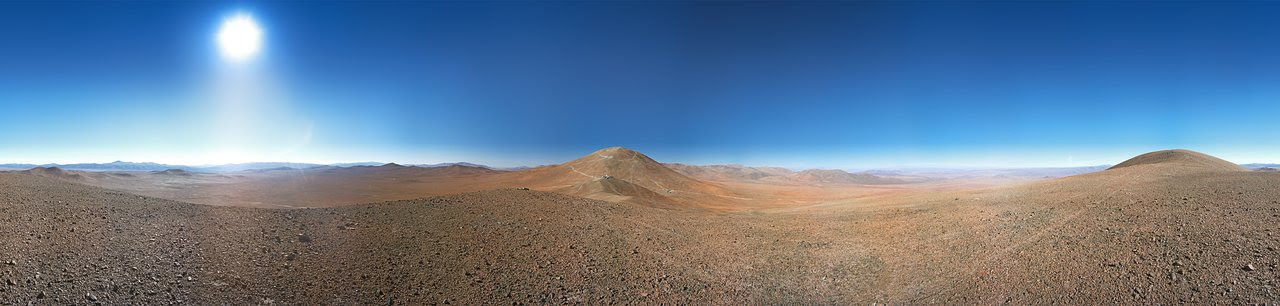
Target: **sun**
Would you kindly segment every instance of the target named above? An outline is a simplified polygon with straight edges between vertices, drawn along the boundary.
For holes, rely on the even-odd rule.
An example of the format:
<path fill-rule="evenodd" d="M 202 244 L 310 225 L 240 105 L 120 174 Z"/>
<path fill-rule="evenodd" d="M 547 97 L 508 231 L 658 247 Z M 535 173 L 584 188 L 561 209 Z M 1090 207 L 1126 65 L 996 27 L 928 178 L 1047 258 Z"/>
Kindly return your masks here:
<path fill-rule="evenodd" d="M 245 14 L 238 14 L 225 20 L 221 26 L 217 36 L 217 42 L 221 53 L 224 58 L 233 61 L 243 61 L 252 58 L 258 53 L 261 48 L 262 40 L 262 30 L 253 18 Z"/>

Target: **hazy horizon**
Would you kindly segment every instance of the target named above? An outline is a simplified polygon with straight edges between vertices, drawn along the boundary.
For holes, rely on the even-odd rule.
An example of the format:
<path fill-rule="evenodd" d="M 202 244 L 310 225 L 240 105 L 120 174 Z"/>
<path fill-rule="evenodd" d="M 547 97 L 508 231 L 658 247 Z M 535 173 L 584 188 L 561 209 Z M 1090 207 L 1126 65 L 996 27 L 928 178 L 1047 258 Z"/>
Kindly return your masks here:
<path fill-rule="evenodd" d="M 1004 158 L 988 156 L 982 157 L 968 156 L 970 164 L 956 163 L 909 163 L 874 166 L 835 166 L 812 164 L 794 165 L 756 164 L 733 161 L 729 162 L 717 162 L 712 160 L 692 161 L 676 161 L 664 160 L 642 151 L 639 152 L 649 155 L 661 163 L 677 163 L 695 165 L 739 165 L 753 167 L 781 167 L 793 170 L 818 169 L 834 169 L 858 171 L 873 170 L 919 170 L 938 169 L 961 170 L 1006 169 L 1056 168 L 1078 168 L 1114 165 L 1140 154 L 1159 150 L 1136 152 L 1131 155 L 1114 158 L 1112 161 L 1094 162 L 1099 159 L 1070 160 L 1058 165 L 1020 164 L 1005 160 L 1001 162 L 992 162 Z M 378 160 L 348 161 L 327 162 L 323 161 L 312 162 L 298 161 L 259 161 L 212 164 L 193 164 L 158 162 L 152 161 L 116 159 L 108 161 L 52 162 L 7 162 L 0 160 L 0 164 L 60 165 L 79 164 L 107 164 L 115 162 L 136 163 L 152 163 L 166 165 L 192 167 L 209 167 L 244 164 L 266 164 L 285 163 L 331 165 L 370 163 L 384 164 L 391 163 L 406 165 L 422 165 L 464 163 L 469 163 L 492 167 L 503 168 L 536 167 L 563 163 L 580 157 L 591 152 L 585 152 L 580 155 L 539 163 L 511 164 L 493 164 L 468 160 L 439 161 L 431 162 L 413 162 Z M 1253 160 L 1241 162 L 1227 158 L 1222 159 L 1238 164 L 1271 164 L 1277 163 L 1265 160 Z M 985 164 L 972 162 L 974 161 L 989 161 Z"/>

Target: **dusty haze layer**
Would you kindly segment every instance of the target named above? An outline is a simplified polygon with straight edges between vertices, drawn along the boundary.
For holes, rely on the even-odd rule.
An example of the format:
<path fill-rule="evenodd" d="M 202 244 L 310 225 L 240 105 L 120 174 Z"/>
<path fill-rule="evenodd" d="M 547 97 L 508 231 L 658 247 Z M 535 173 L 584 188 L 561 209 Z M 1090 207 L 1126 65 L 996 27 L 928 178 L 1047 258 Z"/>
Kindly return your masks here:
<path fill-rule="evenodd" d="M 1 230 L 0 259 L 4 301 L 56 303 L 197 303 L 363 304 L 594 303 L 598 302 L 716 304 L 771 303 L 1028 303 L 1051 300 L 1069 303 L 1251 303 L 1275 301 L 1279 242 L 1273 237 L 1280 214 L 1280 173 L 1247 171 L 1207 155 L 1181 150 L 1152 152 L 1097 173 L 1007 185 L 883 181 L 831 182 L 839 173 L 808 176 L 782 172 L 761 176 L 744 169 L 673 169 L 633 151 L 612 147 L 564 164 L 516 172 L 494 172 L 460 168 L 445 170 L 389 166 L 319 170 L 304 181 L 293 178 L 275 181 L 183 173 L 93 174 L 46 169 L 0 175 Z M 312 209 L 272 209 L 189 204 L 85 185 L 156 180 L 175 176 L 191 180 L 226 179 L 246 191 L 293 188 L 334 196 L 384 192 L 469 192 L 418 199 Z M 173 195 L 225 186 L 213 183 L 171 184 Z"/>
<path fill-rule="evenodd" d="M 301 169 L 282 168 L 221 173 L 203 173 L 178 170 L 113 172 L 66 171 L 61 169 L 40 167 L 22 172 L 144 195 L 207 205 L 280 208 L 329 207 L 381 201 L 402 200 L 503 188 L 528 188 L 609 201 L 619 201 L 681 209 L 743 210 L 811 204 L 894 193 L 969 189 L 1019 183 L 1101 169 L 1086 168 L 868 173 L 850 173 L 839 170 L 815 169 L 796 171 L 781 168 L 722 165 L 699 166 L 679 164 L 662 164 L 638 152 L 619 147 L 603 149 L 562 164 L 538 167 L 522 171 L 503 171 L 464 165 L 433 167 L 416 167 L 388 164 L 380 166 L 324 167 Z"/>

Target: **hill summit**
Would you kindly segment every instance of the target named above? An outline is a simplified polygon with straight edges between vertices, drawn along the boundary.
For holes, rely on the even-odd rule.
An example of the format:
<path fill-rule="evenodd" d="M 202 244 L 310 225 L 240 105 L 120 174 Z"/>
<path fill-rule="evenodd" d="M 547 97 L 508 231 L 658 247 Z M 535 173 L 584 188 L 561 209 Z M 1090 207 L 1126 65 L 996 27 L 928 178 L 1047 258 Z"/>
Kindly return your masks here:
<path fill-rule="evenodd" d="M 1216 157 L 1194 151 L 1182 149 L 1174 149 L 1158 151 L 1142 154 L 1127 160 L 1108 169 L 1109 170 L 1141 166 L 1159 166 L 1185 168 L 1193 168 L 1198 170 L 1221 171 L 1246 171 L 1246 169 L 1238 165 Z"/>
<path fill-rule="evenodd" d="M 717 193 L 718 187 L 689 177 L 679 173 L 643 154 L 623 147 L 608 147 L 566 163 L 559 165 L 581 177 L 612 179 L 620 179 L 650 190 L 660 194 L 680 191 Z"/>
<path fill-rule="evenodd" d="M 730 193 L 717 184 L 700 181 L 677 172 L 641 153 L 622 147 L 608 147 L 562 164 L 537 168 L 513 174 L 520 177 L 515 182 L 532 186 L 543 186 L 568 194 L 613 201 L 628 199 L 680 198 L 692 196 L 711 196 L 726 195 Z"/>

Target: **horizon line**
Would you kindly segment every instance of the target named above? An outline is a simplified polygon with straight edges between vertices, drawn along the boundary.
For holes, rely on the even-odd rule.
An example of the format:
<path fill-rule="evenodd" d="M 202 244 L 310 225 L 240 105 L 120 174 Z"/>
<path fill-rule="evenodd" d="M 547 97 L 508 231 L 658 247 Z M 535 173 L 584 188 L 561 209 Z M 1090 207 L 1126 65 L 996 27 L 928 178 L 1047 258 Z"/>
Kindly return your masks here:
<path fill-rule="evenodd" d="M 1033 154 L 1025 150 L 1015 150 L 1003 155 L 993 155 L 984 150 L 983 154 L 961 151 L 950 151 L 943 154 L 941 158 L 923 159 L 920 151 L 913 151 L 906 154 L 895 154 L 862 152 L 851 155 L 843 152 L 817 152 L 800 156 L 775 155 L 764 158 L 752 156 L 734 158 L 733 154 L 712 155 L 710 159 L 706 154 L 676 154 L 654 150 L 659 158 L 652 159 L 664 164 L 682 164 L 700 166 L 776 167 L 794 170 L 823 169 L 833 169 L 857 171 L 950 169 L 959 170 L 999 169 L 1072 168 L 1111 166 L 1142 154 L 1164 150 L 1141 151 L 1142 153 L 1114 153 L 1122 150 L 1096 150 L 1086 159 L 1073 159 L 1069 153 L 1064 161 L 1055 163 L 1043 154 Z M 408 162 L 403 158 L 375 159 L 364 159 L 357 161 L 309 160 L 295 160 L 255 161 L 212 163 L 170 162 L 141 159 L 113 158 L 103 158 L 111 162 L 81 161 L 23 161 L 19 159 L 0 159 L 0 165 L 22 166 L 59 166 L 83 164 L 104 165 L 116 163 L 139 164 L 200 168 L 258 164 L 304 164 L 322 166 L 336 166 L 348 164 L 382 165 L 391 163 L 417 166 L 459 164 L 463 163 L 497 169 L 528 168 L 560 164 L 592 153 L 582 155 L 574 154 L 570 157 L 546 158 L 541 161 L 528 160 L 524 162 L 500 161 L 493 158 L 459 159 L 452 161 L 418 162 Z M 1280 164 L 1272 161 L 1260 152 L 1235 152 L 1224 156 L 1237 157 L 1241 155 L 1253 155 L 1244 162 L 1237 162 L 1222 158 L 1238 165 L 1261 164 Z M 865 162 L 862 166 L 855 165 L 835 166 L 848 161 Z M 896 162 L 888 158 L 899 157 Z M 807 160 L 799 164 L 795 160 Z M 848 155 L 853 158 L 841 158 Z M 1218 157 L 1223 155 L 1209 154 Z"/>

